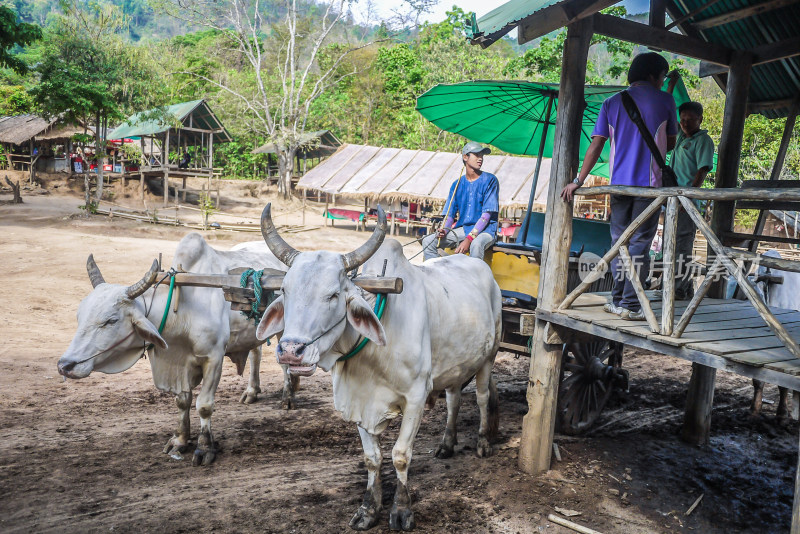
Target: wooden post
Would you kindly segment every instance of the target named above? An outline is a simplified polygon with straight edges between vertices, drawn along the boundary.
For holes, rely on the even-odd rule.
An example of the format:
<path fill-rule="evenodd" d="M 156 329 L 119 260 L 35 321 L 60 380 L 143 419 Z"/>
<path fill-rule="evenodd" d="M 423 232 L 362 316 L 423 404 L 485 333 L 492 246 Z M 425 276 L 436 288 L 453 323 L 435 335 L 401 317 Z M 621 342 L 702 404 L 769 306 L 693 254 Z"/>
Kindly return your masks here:
<path fill-rule="evenodd" d="M 683 441 L 693 445 L 700 446 L 708 444 L 710 435 L 711 412 L 715 383 L 716 369 L 697 363 L 692 363 L 692 374 L 688 389 L 684 421 L 680 436 Z"/>
<path fill-rule="evenodd" d="M 726 98 L 722 131 L 719 147 L 715 188 L 735 188 L 738 184 L 738 174 L 744 125 L 747 114 L 747 102 L 752 62 L 752 55 L 746 52 L 735 52 L 732 58 L 726 89 Z M 691 444 L 698 445 L 708 444 L 709 438 L 716 370 L 698 363 L 693 363 L 686 404 L 684 422 L 681 432 L 681 439 Z M 734 202 L 725 202 L 715 201 L 713 208 L 711 229 L 715 235 L 719 236 L 733 228 Z M 709 292 L 712 297 L 724 298 L 726 285 L 724 277 L 713 284 Z M 707 257 L 711 257 L 715 254 L 709 244 Z"/>
<path fill-rule="evenodd" d="M 548 201 L 543 234 L 546 238 L 543 243 L 542 262 L 538 292 L 538 306 L 547 310 L 556 309 L 566 295 L 570 245 L 572 238 L 572 204 L 563 202 L 559 193 L 577 174 L 584 100 L 583 96 L 588 50 L 593 33 L 591 19 L 582 19 L 569 25 L 563 56 L 559 95 L 559 111 L 556 124 Z M 561 364 L 562 346 L 546 344 L 546 322 L 536 319 L 532 344 L 527 397 L 529 409 L 523 420 L 521 441 L 518 459 L 519 467 L 527 473 L 537 473 L 549 470 L 556 413 L 556 406 Z"/>
<path fill-rule="evenodd" d="M 796 473 L 795 482 L 794 500 L 793 501 L 792 513 L 791 534 L 800 534 L 800 458 L 798 458 L 798 465 Z M 794 405 L 797 405 L 797 399 L 795 399 Z"/>
<path fill-rule="evenodd" d="M 663 300 L 661 334 L 667 336 L 672 335 L 674 323 L 675 285 L 675 257 L 678 211 L 678 197 L 669 197 L 667 204 L 663 232 L 663 273 L 662 296 Z"/>
<path fill-rule="evenodd" d="M 726 90 L 726 98 L 721 138 L 719 146 L 715 188 L 735 188 L 738 184 L 738 176 L 744 125 L 747 114 L 747 102 L 752 60 L 752 56 L 745 52 L 738 52 L 733 55 Z M 720 236 L 733 229 L 734 202 L 726 202 L 714 201 L 711 227 L 715 235 Z M 724 298 L 726 284 L 724 278 L 712 285 L 709 295 L 713 298 Z M 708 258 L 714 253 L 709 246 Z"/>
<path fill-rule="evenodd" d="M 792 135 L 797 116 L 800 109 L 800 94 L 795 99 L 786 121 L 780 145 L 771 173 L 769 180 L 779 180 L 785 162 L 785 158 Z M 767 214 L 765 210 L 761 210 L 759 214 L 754 232 L 754 235 L 762 234 L 764 229 Z M 752 240 L 748 249 L 752 252 L 756 253 L 759 244 L 759 240 Z"/>
<path fill-rule="evenodd" d="M 169 143 L 170 133 L 168 129 L 165 135 L 165 140 L 162 151 L 162 164 L 164 167 L 164 175 L 163 182 L 164 189 L 163 193 L 164 203 L 164 207 L 168 206 L 169 196 L 169 190 L 168 192 L 169 183 L 168 179 L 169 175 Z"/>

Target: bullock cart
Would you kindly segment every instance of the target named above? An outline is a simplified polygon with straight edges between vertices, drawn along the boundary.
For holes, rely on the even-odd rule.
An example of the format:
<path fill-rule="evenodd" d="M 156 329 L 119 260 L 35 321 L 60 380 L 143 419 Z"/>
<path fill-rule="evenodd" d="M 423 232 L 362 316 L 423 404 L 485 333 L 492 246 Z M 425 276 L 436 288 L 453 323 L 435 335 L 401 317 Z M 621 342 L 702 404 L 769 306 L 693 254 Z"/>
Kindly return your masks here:
<path fill-rule="evenodd" d="M 558 401 L 558 422 L 561 432 L 575 435 L 588 430 L 598 417 L 616 389 L 626 390 L 628 386 L 628 372 L 622 368 L 623 344 L 589 335 L 576 335 L 563 345 L 562 363 Z M 530 356 L 529 340 L 533 334 L 543 239 L 544 213 L 531 212 L 515 242 L 495 245 L 488 260 L 503 295 L 503 337 L 501 349 L 519 356 Z M 577 287 L 611 246 L 609 222 L 575 218 L 573 222 L 573 235 L 568 274 L 569 291 Z M 612 284 L 612 275 L 607 273 L 591 284 L 591 291 L 608 291 Z"/>

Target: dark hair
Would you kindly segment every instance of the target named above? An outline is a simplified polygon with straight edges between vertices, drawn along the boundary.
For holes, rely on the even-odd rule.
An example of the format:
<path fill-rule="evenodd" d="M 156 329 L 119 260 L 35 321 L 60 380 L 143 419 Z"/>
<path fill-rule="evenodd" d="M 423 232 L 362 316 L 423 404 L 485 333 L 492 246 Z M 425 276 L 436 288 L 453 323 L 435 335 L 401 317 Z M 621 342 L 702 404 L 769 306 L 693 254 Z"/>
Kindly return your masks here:
<path fill-rule="evenodd" d="M 658 53 L 652 52 L 638 54 L 631 63 L 628 73 L 628 84 L 641 81 L 648 81 L 650 76 L 658 76 L 663 73 L 666 73 L 669 69 L 669 65 L 666 59 Z"/>
<path fill-rule="evenodd" d="M 693 113 L 701 117 L 703 116 L 703 108 L 702 104 L 698 102 L 690 101 L 691 102 L 686 102 L 680 105 L 678 109 L 679 114 L 685 111 Z"/>

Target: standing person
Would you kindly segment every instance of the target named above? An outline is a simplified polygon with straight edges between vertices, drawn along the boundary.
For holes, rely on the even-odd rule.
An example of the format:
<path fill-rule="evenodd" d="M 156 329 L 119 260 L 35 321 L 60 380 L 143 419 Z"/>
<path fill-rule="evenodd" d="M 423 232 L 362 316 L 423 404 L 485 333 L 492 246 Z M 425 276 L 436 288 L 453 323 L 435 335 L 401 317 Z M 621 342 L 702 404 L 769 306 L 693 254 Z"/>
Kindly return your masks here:
<path fill-rule="evenodd" d="M 713 167 L 714 144 L 707 131 L 701 128 L 703 117 L 703 106 L 697 102 L 685 102 L 679 107 L 680 127 L 670 164 L 675 172 L 679 187 L 700 187 L 705 179 L 707 174 Z M 675 298 L 681 300 L 690 299 L 694 294 L 693 282 L 689 276 L 688 265 L 692 259 L 693 246 L 696 230 L 695 224 L 681 205 L 678 215 L 676 238 L 676 256 L 677 266 L 676 273 Z M 699 200 L 694 200 L 698 208 L 702 213 L 702 205 Z"/>
<path fill-rule="evenodd" d="M 484 155 L 489 154 L 490 149 L 475 142 L 469 142 L 462 148 L 462 157 L 466 172 L 452 184 L 442 214 L 445 218 L 442 228 L 437 233 L 427 236 L 422 243 L 425 261 L 438 256 L 437 243 L 440 238 L 444 240 L 445 247 L 456 246 L 455 253 L 459 254 L 468 253 L 472 257 L 482 259 L 486 249 L 494 243 L 497 228 L 499 205 L 499 184 L 495 175 L 481 171 Z"/>
<path fill-rule="evenodd" d="M 611 185 L 662 187 L 662 173 L 639 130 L 626 111 L 621 92 L 604 101 L 592 134 L 592 141 L 585 154 L 581 171 L 572 183 L 563 188 L 561 195 L 566 202 L 571 201 L 575 190 L 583 184 L 599 157 L 607 140 L 611 138 Z M 629 88 L 625 91 L 632 97 L 663 158 L 674 146 L 678 129 L 676 108 L 673 96 L 660 90 L 670 69 L 665 58 L 653 52 L 636 55 L 629 68 L 628 75 Z M 644 320 L 644 315 L 632 284 L 624 275 L 619 258 L 614 258 L 611 266 L 614 277 L 611 302 L 604 306 L 604 310 L 629 320 Z M 652 202 L 650 198 L 612 195 L 610 200 L 611 214 L 611 238 L 615 243 L 620 235 Z M 655 214 L 636 229 L 628 245 L 632 261 L 640 280 L 643 284 L 649 271 L 649 250 L 657 229 L 659 214 Z M 670 79 L 677 77 L 677 73 L 670 73 Z"/>

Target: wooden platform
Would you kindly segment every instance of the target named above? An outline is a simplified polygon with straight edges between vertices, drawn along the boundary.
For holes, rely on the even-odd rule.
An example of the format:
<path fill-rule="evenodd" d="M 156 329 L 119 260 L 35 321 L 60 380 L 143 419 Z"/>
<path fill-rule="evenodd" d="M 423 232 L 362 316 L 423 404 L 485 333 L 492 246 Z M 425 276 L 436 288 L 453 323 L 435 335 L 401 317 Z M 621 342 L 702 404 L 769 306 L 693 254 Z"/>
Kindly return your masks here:
<path fill-rule="evenodd" d="M 670 355 L 800 391 L 800 359 L 795 358 L 769 328 L 748 301 L 734 300 L 704 299 L 681 338 L 674 338 L 652 333 L 644 321 L 628 321 L 603 311 L 602 306 L 610 301 L 610 293 L 585 293 L 567 310 L 555 312 L 537 309 L 536 316 L 540 319 L 578 331 L 664 354 Z M 771 307 L 772 311 L 795 339 L 800 338 L 800 312 Z M 675 313 L 676 324 L 689 301 L 677 301 Z M 651 305 L 659 320 L 661 316 L 661 301 L 651 300 Z"/>

